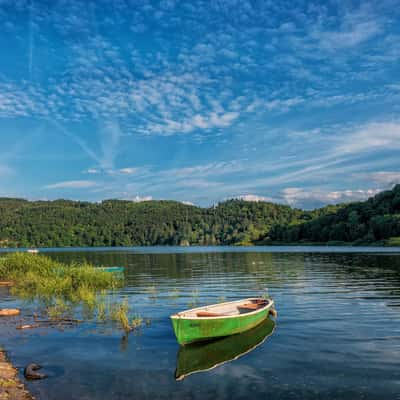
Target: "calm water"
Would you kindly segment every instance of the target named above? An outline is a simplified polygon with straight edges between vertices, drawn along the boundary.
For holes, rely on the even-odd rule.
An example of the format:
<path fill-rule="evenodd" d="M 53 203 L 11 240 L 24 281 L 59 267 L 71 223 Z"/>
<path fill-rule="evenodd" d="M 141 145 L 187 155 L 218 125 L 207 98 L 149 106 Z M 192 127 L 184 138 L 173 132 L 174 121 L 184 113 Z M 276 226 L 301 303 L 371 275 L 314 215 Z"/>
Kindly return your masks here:
<path fill-rule="evenodd" d="M 236 249 L 184 249 L 159 249 L 125 249 L 121 250 L 50 252 L 51 256 L 65 261 L 85 259 L 99 265 L 122 265 L 126 267 L 126 286 L 118 295 L 127 297 L 133 308 L 144 317 L 151 319 L 151 324 L 123 341 L 121 331 L 109 326 L 83 325 L 63 332 L 55 329 L 45 330 L 17 331 L 11 324 L 1 321 L 1 344 L 7 349 L 13 362 L 21 367 L 32 361 L 42 364 L 50 375 L 49 379 L 29 384 L 30 389 L 41 399 L 235 399 L 259 398 L 280 399 L 400 399 L 400 252 L 378 253 L 376 248 L 367 252 L 347 253 L 349 248 L 335 249 L 336 253 L 319 252 L 314 248 L 280 248 L 280 253 L 267 248 L 246 250 Z M 191 303 L 207 304 L 259 294 L 262 287 L 268 287 L 279 314 L 274 331 L 252 351 L 235 360 L 208 371 L 193 374 L 181 381 L 174 380 L 179 349 L 168 316 L 174 312 L 188 308 Z M 217 359 L 225 344 L 207 349 L 196 349 L 196 360 Z M 19 305 L 18 301 L 9 296 L 6 289 L 0 289 L 0 307 Z M 243 350 L 241 341 L 231 343 L 229 349 Z"/>

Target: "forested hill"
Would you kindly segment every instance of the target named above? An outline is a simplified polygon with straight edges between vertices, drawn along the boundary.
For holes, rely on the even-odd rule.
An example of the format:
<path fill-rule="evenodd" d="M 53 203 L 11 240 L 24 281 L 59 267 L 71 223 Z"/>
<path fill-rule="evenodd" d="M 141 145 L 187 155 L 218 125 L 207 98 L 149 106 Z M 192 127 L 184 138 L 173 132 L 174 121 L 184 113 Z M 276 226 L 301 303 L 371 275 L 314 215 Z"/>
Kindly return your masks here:
<path fill-rule="evenodd" d="M 319 242 L 324 243 L 347 242 L 357 244 L 379 243 L 400 246 L 400 185 L 396 185 L 392 190 L 382 192 L 364 202 L 358 202 L 340 206 L 335 210 L 322 209 L 312 212 L 313 218 L 306 222 L 290 224 L 277 224 L 269 231 L 269 240 L 277 242 Z"/>
<path fill-rule="evenodd" d="M 396 237 L 400 237 L 400 184 L 392 190 L 381 193 L 365 202 L 325 207 L 314 211 L 304 211 L 287 206 L 263 202 L 250 202 L 239 200 L 230 200 L 209 208 L 202 208 L 171 201 L 159 201 L 135 202 L 119 200 L 107 200 L 100 203 L 81 202 L 65 200 L 47 201 L 30 201 L 19 199 L 0 198 L 0 246 L 5 247 L 125 246 L 156 245 L 228 245 L 317 242 L 321 243 L 352 242 L 356 244 L 363 244 L 380 242 L 396 244 Z"/>
<path fill-rule="evenodd" d="M 165 245 L 212 245 L 249 244 L 266 236 L 271 227 L 277 224 L 290 224 L 307 219 L 307 213 L 285 206 L 262 202 L 256 203 L 237 200 L 230 200 L 210 208 L 201 208 L 172 201 L 156 201 L 138 202 L 115 200 L 109 200 L 98 203 L 81 202 L 64 200 L 48 201 L 32 201 L 2 198 L 0 202 L 0 246 L 8 247 L 114 246 Z"/>

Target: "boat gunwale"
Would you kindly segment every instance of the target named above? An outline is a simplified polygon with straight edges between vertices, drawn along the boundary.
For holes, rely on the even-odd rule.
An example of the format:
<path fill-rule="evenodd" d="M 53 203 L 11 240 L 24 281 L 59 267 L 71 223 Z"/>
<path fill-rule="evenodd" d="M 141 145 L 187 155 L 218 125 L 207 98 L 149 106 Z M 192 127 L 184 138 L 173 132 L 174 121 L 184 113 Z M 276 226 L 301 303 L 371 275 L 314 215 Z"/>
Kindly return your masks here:
<path fill-rule="evenodd" d="M 271 299 L 264 299 L 269 302 L 264 306 L 256 310 L 249 312 L 241 314 L 233 315 L 223 315 L 219 316 L 207 317 L 189 316 L 179 315 L 180 314 L 191 312 L 198 310 L 204 310 L 205 307 L 209 307 L 226 305 L 245 302 L 248 301 L 261 299 L 261 297 L 251 297 L 253 298 L 248 298 L 229 302 L 219 303 L 199 307 L 183 311 L 179 313 L 174 314 L 169 317 L 172 319 L 195 320 L 218 320 L 222 319 L 246 317 L 250 315 L 254 315 L 264 311 L 274 305 L 274 301 Z"/>

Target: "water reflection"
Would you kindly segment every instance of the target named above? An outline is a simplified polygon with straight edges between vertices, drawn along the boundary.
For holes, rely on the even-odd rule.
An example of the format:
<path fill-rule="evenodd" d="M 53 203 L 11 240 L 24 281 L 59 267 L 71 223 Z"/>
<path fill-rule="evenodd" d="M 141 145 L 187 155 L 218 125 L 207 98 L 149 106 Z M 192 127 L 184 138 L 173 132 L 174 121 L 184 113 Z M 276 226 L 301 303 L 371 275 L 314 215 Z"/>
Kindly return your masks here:
<path fill-rule="evenodd" d="M 266 339 L 271 336 L 275 328 L 275 322 L 268 318 L 256 327 L 243 333 L 226 337 L 221 339 L 200 343 L 194 343 L 190 345 L 180 346 L 177 357 L 177 365 L 175 375 L 175 380 L 182 380 L 193 373 L 207 371 L 217 367 L 228 362 L 233 361 L 248 353 L 265 342 Z"/>
<path fill-rule="evenodd" d="M 40 400 L 56 400 L 85 399 L 89 400 L 156 399 L 230 400 L 252 398 L 303 400 L 336 399 L 347 400 L 398 399 L 400 376 L 399 362 L 400 356 L 400 254 L 346 253 L 317 253 L 306 247 L 303 253 L 292 253 L 290 247 L 283 253 L 268 253 L 263 247 L 242 253 L 236 247 L 230 252 L 200 252 L 196 249 L 169 248 L 158 254 L 151 247 L 148 254 L 118 251 L 52 252 L 50 256 L 65 261 L 87 260 L 99 266 L 125 266 L 126 286 L 113 295 L 128 300 L 133 313 L 152 321 L 123 339 L 120 329 L 96 323 L 82 324 L 71 330 L 21 331 L 5 321 L 0 320 L 0 341 L 15 364 L 20 367 L 34 361 L 46 367 L 61 366 L 64 374 L 38 382 L 29 383 L 29 387 Z M 221 341 L 202 346 L 179 350 L 169 317 L 173 313 L 189 308 L 193 302 L 203 305 L 255 296 L 267 286 L 279 309 L 279 327 L 267 341 L 243 357 L 242 342 L 230 346 Z M 0 307 L 35 311 L 11 296 L 8 289 L 0 288 Z M 175 369 L 179 376 L 221 365 L 210 373 L 195 373 L 182 382 L 175 381 Z M 243 335 L 222 340 L 238 340 Z M 228 355 L 228 349 L 238 353 Z M 236 357 L 235 362 L 225 362 Z"/>

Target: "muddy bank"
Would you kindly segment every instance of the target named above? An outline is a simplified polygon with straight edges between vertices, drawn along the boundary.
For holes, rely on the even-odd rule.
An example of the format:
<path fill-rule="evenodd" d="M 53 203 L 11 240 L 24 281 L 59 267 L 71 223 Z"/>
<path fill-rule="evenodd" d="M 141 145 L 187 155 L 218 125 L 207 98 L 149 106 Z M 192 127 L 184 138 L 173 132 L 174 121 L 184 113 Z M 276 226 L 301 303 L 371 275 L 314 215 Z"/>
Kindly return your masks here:
<path fill-rule="evenodd" d="M 7 359 L 4 351 L 0 348 L 0 400 L 33 400 L 34 398 L 25 388 L 25 387 L 18 378 L 18 372 Z"/>

